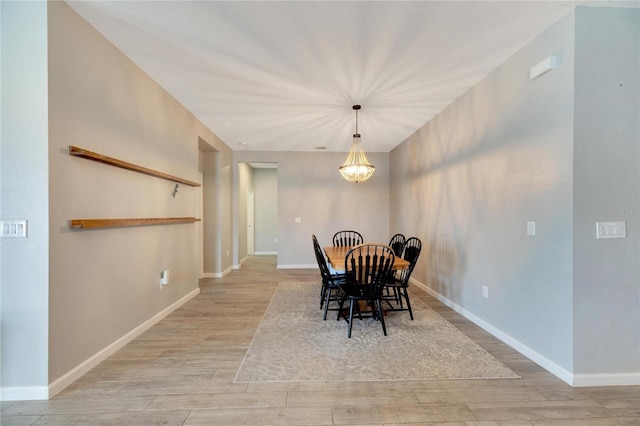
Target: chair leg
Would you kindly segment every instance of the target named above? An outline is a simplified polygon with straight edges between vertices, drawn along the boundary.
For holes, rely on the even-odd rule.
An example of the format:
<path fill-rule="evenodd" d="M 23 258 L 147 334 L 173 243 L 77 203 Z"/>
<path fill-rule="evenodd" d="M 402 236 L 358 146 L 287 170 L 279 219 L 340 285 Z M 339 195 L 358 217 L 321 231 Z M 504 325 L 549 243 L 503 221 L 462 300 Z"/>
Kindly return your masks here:
<path fill-rule="evenodd" d="M 337 310 L 337 316 L 336 318 L 338 322 L 340 318 L 340 317 L 346 297 L 343 295 L 340 300 L 338 309 Z"/>
<path fill-rule="evenodd" d="M 403 309 L 402 295 L 400 290 L 396 287 L 394 287 L 394 292 L 396 300 L 396 302 L 400 307 L 400 309 Z"/>
<path fill-rule="evenodd" d="M 377 315 L 382 325 L 384 337 L 385 336 L 387 335 L 385 322 L 380 299 L 376 299 L 377 311 Z"/>
<path fill-rule="evenodd" d="M 353 319 L 354 299 L 350 299 L 349 317 L 348 324 L 348 338 L 351 338 L 351 334 L 352 330 Z"/>
<path fill-rule="evenodd" d="M 406 287 L 403 289 L 404 297 L 406 300 L 407 307 L 410 315 L 410 319 L 412 320 L 414 319 L 410 302 L 407 288 Z"/>
<path fill-rule="evenodd" d="M 320 303 L 320 309 L 322 309 L 326 291 L 326 286 L 323 284 L 321 288 Z"/>
<path fill-rule="evenodd" d="M 326 320 L 327 315 L 328 311 L 328 307 L 331 299 L 331 297 L 333 290 L 331 287 L 328 287 L 325 292 L 325 299 L 326 299 L 324 303 L 324 313 L 323 320 Z"/>

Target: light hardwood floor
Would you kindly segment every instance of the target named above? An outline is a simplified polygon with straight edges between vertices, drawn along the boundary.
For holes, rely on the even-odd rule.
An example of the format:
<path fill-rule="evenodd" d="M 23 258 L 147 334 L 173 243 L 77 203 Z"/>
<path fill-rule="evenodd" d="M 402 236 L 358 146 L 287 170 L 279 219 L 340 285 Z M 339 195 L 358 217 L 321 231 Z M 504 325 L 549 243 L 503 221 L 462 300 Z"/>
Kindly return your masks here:
<path fill-rule="evenodd" d="M 317 382 L 234 384 L 233 379 L 278 282 L 287 281 L 319 281 L 318 270 L 276 270 L 275 256 L 250 257 L 239 270 L 235 270 L 222 279 L 201 280 L 201 294 L 159 323 L 49 401 L 3 402 L 1 408 L 0 425 L 83 425 L 100 424 L 123 425 L 137 424 L 154 425 L 465 425 L 483 426 L 512 425 L 640 425 L 640 387 L 572 388 L 479 328 L 419 290 L 414 290 L 412 297 L 421 299 L 522 377 L 508 380 L 456 380 L 393 382 Z"/>

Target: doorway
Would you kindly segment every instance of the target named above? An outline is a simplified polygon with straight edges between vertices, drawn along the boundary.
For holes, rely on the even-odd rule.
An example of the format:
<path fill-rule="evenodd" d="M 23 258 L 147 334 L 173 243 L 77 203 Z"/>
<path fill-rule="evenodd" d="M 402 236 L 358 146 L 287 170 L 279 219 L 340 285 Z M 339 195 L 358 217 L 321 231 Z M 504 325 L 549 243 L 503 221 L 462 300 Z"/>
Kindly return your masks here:
<path fill-rule="evenodd" d="M 238 234 L 238 260 L 241 264 L 249 255 L 277 255 L 278 231 L 277 163 L 238 162 L 238 208 L 237 212 Z"/>

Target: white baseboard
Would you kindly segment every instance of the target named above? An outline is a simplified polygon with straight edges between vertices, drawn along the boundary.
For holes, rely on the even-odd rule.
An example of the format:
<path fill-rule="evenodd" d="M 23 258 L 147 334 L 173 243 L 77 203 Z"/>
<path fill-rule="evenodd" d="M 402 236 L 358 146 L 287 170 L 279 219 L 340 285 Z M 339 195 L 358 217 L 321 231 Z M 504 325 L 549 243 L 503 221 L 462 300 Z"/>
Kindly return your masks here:
<path fill-rule="evenodd" d="M 568 384 L 575 387 L 598 386 L 640 385 L 640 372 L 636 373 L 606 374 L 574 374 L 550 360 L 511 336 L 505 333 L 428 287 L 424 284 L 411 277 L 410 282 L 469 320 L 519 352 L 554 375 Z"/>
<path fill-rule="evenodd" d="M 49 383 L 48 398 L 51 398 L 109 357 L 127 344 L 184 304 L 200 293 L 200 288 L 194 290 L 158 313 L 117 340 L 77 366 L 73 369 L 50 384 Z"/>
<path fill-rule="evenodd" d="M 607 386 L 640 386 L 640 372 L 638 373 L 623 373 L 601 374 L 575 374 L 573 377 L 573 386 L 578 387 Z"/>
<path fill-rule="evenodd" d="M 317 263 L 313 264 L 279 264 L 277 265 L 277 269 L 315 269 L 319 268 Z"/>
<path fill-rule="evenodd" d="M 31 386 L 27 387 L 6 387 L 0 388 L 0 401 L 12 401 L 35 400 L 47 400 L 49 397 L 49 388 L 46 386 Z"/>
<path fill-rule="evenodd" d="M 253 254 L 258 256 L 261 255 L 276 255 L 279 253 L 276 251 L 257 251 Z"/>
<path fill-rule="evenodd" d="M 225 270 L 219 273 L 202 273 L 200 278 L 221 278 L 225 276 L 229 273 L 235 268 L 231 267 L 230 267 Z"/>

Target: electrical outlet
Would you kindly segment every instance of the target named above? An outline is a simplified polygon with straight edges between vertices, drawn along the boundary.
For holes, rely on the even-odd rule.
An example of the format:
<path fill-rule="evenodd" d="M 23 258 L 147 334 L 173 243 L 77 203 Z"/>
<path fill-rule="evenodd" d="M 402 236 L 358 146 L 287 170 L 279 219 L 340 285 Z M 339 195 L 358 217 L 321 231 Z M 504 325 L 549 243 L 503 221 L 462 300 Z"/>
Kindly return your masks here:
<path fill-rule="evenodd" d="M 162 271 L 161 274 L 160 284 L 161 288 L 169 284 L 169 271 L 168 269 Z"/>
<path fill-rule="evenodd" d="M 530 236 L 535 236 L 536 234 L 536 225 L 535 221 L 528 221 L 527 224 L 527 235 Z"/>
<path fill-rule="evenodd" d="M 487 286 L 485 285 L 483 285 L 482 288 L 482 295 L 484 298 L 488 298 L 489 296 L 489 290 Z"/>

